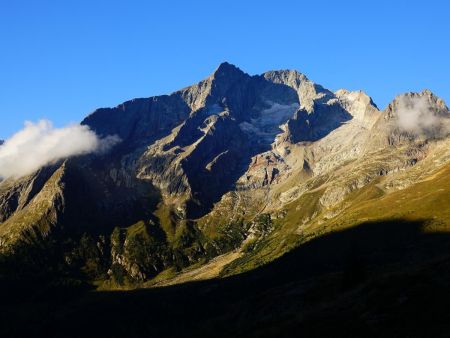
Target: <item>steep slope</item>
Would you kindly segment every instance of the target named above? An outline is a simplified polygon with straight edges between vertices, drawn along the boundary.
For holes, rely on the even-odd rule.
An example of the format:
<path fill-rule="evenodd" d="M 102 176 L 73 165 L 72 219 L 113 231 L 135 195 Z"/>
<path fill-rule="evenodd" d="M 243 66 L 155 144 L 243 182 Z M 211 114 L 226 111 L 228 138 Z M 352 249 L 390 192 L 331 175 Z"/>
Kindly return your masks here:
<path fill-rule="evenodd" d="M 359 221 L 350 215 L 363 203 L 381 203 L 396 190 L 408 191 L 449 164 L 448 141 L 449 112 L 443 101 L 426 91 L 398 96 L 383 112 L 379 110 L 370 97 L 361 91 L 338 90 L 334 93 L 314 83 L 298 71 L 282 70 L 251 76 L 232 65 L 223 62 L 210 76 L 198 83 L 168 95 L 130 100 L 116 107 L 97 109 L 82 122 L 101 136 L 117 135 L 122 141 L 108 153 L 75 157 L 42 169 L 28 177 L 0 182 L 0 250 L 14 252 L 16 246 L 58 242 L 63 244 L 55 252 L 64 269 L 81 272 L 89 280 L 107 281 L 102 287 L 133 287 L 143 282 L 164 284 L 181 270 L 190 267 L 177 279 L 185 282 L 190 277 L 233 274 L 253 268 L 272 260 L 309 239 L 329 231 L 344 223 L 350 225 Z M 216 271 L 213 275 L 205 274 L 205 263 L 212 259 L 206 266 Z M 356 215 L 361 218 L 369 217 L 366 211 Z M 412 125 L 404 116 L 414 118 Z"/>
<path fill-rule="evenodd" d="M 257 238 L 250 251 L 227 268 L 225 274 L 234 273 L 254 268 L 279 256 L 300 244 L 322 235 L 356 225 L 364 221 L 383 221 L 395 219 L 404 219 L 421 222 L 426 219 L 428 228 L 437 231 L 448 231 L 450 224 L 447 201 L 450 188 L 448 182 L 450 163 L 449 140 L 446 136 L 448 131 L 440 130 L 440 134 L 425 136 L 421 131 L 409 132 L 399 129 L 394 119 L 398 111 L 396 103 L 404 97 L 398 97 L 379 116 L 372 124 L 372 130 L 360 139 L 360 147 L 356 139 L 351 139 L 352 151 L 340 146 L 327 154 L 339 157 L 344 157 L 344 161 L 328 163 L 329 157 L 317 158 L 318 162 L 310 166 L 316 170 L 315 175 L 280 195 L 281 203 L 271 203 L 264 211 L 272 214 L 273 230 L 269 235 Z M 426 90 L 419 94 L 406 94 L 405 98 L 414 97 L 422 98 L 430 103 L 429 108 L 435 115 L 441 117 L 440 125 L 447 125 L 450 113 L 443 102 Z M 335 144 L 339 138 L 339 132 L 353 127 L 348 123 L 320 141 L 315 146 L 328 143 Z M 322 162 L 332 166 L 323 171 Z M 254 246 L 259 246 L 259 250 L 254 250 Z"/>

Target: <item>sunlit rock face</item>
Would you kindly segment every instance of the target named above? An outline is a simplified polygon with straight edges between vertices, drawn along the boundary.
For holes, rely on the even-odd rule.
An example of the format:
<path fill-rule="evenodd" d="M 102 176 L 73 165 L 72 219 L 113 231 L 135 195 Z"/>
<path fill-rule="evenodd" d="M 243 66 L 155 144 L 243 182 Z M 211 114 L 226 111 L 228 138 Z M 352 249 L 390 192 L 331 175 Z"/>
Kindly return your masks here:
<path fill-rule="evenodd" d="M 25 177 L 0 181 L 0 248 L 31 234 L 46 238 L 55 234 L 64 237 L 66 232 L 79 235 L 85 232 L 109 236 L 114 228 L 118 228 L 118 246 L 113 253 L 114 261 L 136 278 L 142 280 L 178 262 L 189 264 L 206 255 L 213 256 L 231 248 L 221 243 L 210 244 L 208 236 L 231 237 L 235 249 L 249 234 L 248 229 L 239 229 L 237 238 L 217 230 L 222 225 L 245 219 L 249 222 L 262 213 L 284 216 L 286 206 L 299 203 L 295 210 L 313 205 L 297 201 L 308 193 L 317 197 L 312 212 L 298 221 L 305 227 L 323 213 L 333 218 L 339 211 L 332 209 L 344 202 L 349 195 L 382 177 L 386 178 L 378 189 L 400 189 L 413 184 L 418 176 L 404 174 L 425 163 L 430 170 L 448 162 L 449 111 L 444 102 L 426 90 L 420 93 L 409 93 L 398 97 L 381 112 L 370 97 L 362 91 L 350 91 L 343 89 L 333 92 L 309 80 L 305 75 L 293 70 L 270 71 L 260 75 L 251 76 L 229 63 L 223 63 L 209 76 L 198 83 L 167 95 L 129 100 L 115 107 L 98 109 L 81 121 L 100 137 L 115 135 L 122 140 L 108 152 L 63 159 Z M 135 234 L 140 234 L 154 253 L 148 253 L 145 268 L 133 255 Z"/>
<path fill-rule="evenodd" d="M 89 115 L 82 123 L 88 126 L 100 136 L 117 135 L 123 141 L 105 156 L 89 156 L 68 163 L 90 172 L 87 180 L 94 178 L 95 191 L 106 197 L 97 208 L 102 210 L 118 204 L 126 208 L 142 198 L 134 198 L 132 193 L 126 198 L 116 193 L 123 190 L 138 191 L 139 197 L 147 191 L 157 191 L 162 200 L 181 210 L 189 218 L 196 218 L 208 213 L 224 194 L 235 189 L 254 188 L 281 183 L 298 170 L 307 176 L 323 174 L 343 162 L 353 160 L 369 149 L 395 143 L 410 136 L 411 132 L 395 122 L 406 120 L 403 113 L 398 118 L 394 111 L 408 106 L 406 99 L 398 98 L 388 107 L 385 113 L 380 112 L 369 96 L 361 91 L 338 90 L 334 93 L 308 79 L 304 74 L 291 70 L 271 71 L 255 76 L 250 76 L 235 66 L 224 62 L 211 75 L 198 83 L 168 95 L 130 100 L 113 108 L 101 108 Z M 446 105 L 427 90 L 420 94 L 407 94 L 408 100 L 426 100 L 415 104 L 436 106 L 434 117 L 427 119 L 419 116 L 423 124 L 431 120 L 427 133 L 445 130 L 447 123 L 435 122 L 445 117 Z M 5 210 L 11 210 L 13 204 L 10 199 Z"/>

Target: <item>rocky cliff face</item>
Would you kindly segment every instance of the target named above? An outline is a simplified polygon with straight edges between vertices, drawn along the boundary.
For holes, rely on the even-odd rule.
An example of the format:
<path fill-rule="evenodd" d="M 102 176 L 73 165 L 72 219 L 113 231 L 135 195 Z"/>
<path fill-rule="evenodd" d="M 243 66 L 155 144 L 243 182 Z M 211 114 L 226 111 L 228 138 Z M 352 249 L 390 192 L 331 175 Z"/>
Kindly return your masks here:
<path fill-rule="evenodd" d="M 339 90 L 334 93 L 314 83 L 300 72 L 288 70 L 266 72 L 252 77 L 231 64 L 223 63 L 210 76 L 196 84 L 168 95 L 130 100 L 114 108 L 99 108 L 81 122 L 101 136 L 118 135 L 122 141 L 108 153 L 72 158 L 42 169 L 28 177 L 0 182 L 0 245 L 5 251 L 18 241 L 34 238 L 44 241 L 49 238 L 73 238 L 75 242 L 84 234 L 97 238 L 102 237 L 109 253 L 109 275 L 119 274 L 143 281 L 170 267 L 182 268 L 187 265 L 270 237 L 275 228 L 273 220 L 296 227 L 295 233 L 336 216 L 349 205 L 348 197 L 376 181 L 382 191 L 411 185 L 420 180 L 415 168 L 427 164 L 432 169 L 446 164 L 448 160 L 447 143 L 449 112 L 443 101 L 427 90 L 420 93 L 409 93 L 398 97 L 381 112 L 369 96 L 360 91 Z M 296 219 L 289 219 L 290 211 L 295 209 Z"/>

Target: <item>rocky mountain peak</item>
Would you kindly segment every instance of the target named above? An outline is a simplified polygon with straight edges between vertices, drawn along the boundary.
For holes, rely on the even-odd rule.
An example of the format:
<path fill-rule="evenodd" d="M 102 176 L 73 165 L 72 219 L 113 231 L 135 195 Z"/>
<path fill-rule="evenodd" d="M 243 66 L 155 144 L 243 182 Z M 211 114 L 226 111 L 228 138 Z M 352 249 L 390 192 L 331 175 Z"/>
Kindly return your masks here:
<path fill-rule="evenodd" d="M 413 148 L 417 150 L 430 141 L 444 138 L 448 136 L 450 132 L 450 113 L 443 100 L 434 95 L 430 90 L 424 90 L 420 92 L 410 92 L 399 95 L 394 98 L 381 113 L 373 128 L 371 140 L 370 139 L 371 148 L 377 148 L 382 149 L 388 146 L 393 147 L 405 146 Z"/>
<path fill-rule="evenodd" d="M 222 78 L 238 77 L 246 74 L 240 69 L 234 65 L 231 64 L 225 61 L 220 64 L 212 74 L 211 77 L 215 79 Z"/>
<path fill-rule="evenodd" d="M 263 74 L 264 78 L 270 81 L 275 83 L 279 83 L 287 85 L 295 89 L 299 88 L 302 82 L 306 81 L 310 81 L 304 74 L 299 72 L 296 70 L 275 70 L 269 71 Z"/>
<path fill-rule="evenodd" d="M 213 73 L 203 80 L 196 84 L 192 85 L 174 93 L 174 95 L 180 95 L 182 98 L 192 111 L 196 111 L 203 108 L 213 106 L 217 104 L 221 105 L 227 96 L 234 95 L 228 91 L 236 86 L 236 84 L 240 84 L 244 85 L 251 77 L 235 66 L 227 62 L 222 62 Z"/>
<path fill-rule="evenodd" d="M 310 114 L 314 109 L 314 101 L 319 101 L 325 102 L 335 97 L 334 94 L 330 91 L 311 81 L 303 74 L 295 70 L 279 70 L 277 71 L 270 71 L 263 74 L 265 79 L 271 82 L 279 84 L 283 84 L 292 88 L 296 91 L 301 105 Z"/>
<path fill-rule="evenodd" d="M 416 94 L 417 95 L 422 97 L 426 97 L 429 101 L 431 103 L 437 106 L 437 108 L 443 110 L 447 111 L 449 110 L 445 103 L 441 98 L 434 94 L 431 90 L 427 89 L 423 89 L 420 93 Z"/>
<path fill-rule="evenodd" d="M 379 111 L 377 106 L 373 101 L 371 97 L 364 92 L 360 90 L 355 91 L 351 91 L 344 89 L 339 89 L 334 93 L 344 108 L 356 119 L 368 125 L 372 125 L 379 116 Z"/>
<path fill-rule="evenodd" d="M 370 104 L 376 107 L 376 105 L 373 101 L 371 97 L 361 90 L 354 91 L 350 91 L 346 89 L 338 89 L 334 94 L 339 98 L 345 98 L 349 100 L 354 101 L 356 100 L 361 101 L 367 104 Z"/>
<path fill-rule="evenodd" d="M 419 113 L 421 110 L 423 114 L 427 111 L 433 112 L 433 115 L 447 115 L 449 109 L 448 108 L 443 100 L 437 96 L 429 89 L 425 89 L 420 92 L 409 92 L 402 94 L 396 96 L 388 105 L 385 110 L 387 119 L 393 118 L 397 118 L 400 111 L 400 115 L 404 111 L 415 112 Z"/>
<path fill-rule="evenodd" d="M 341 89 L 333 93 L 294 70 L 269 71 L 261 75 L 251 76 L 225 61 L 212 73 L 201 81 L 171 94 L 131 100 L 112 108 L 98 109 L 82 122 L 101 136 L 116 135 L 123 141 L 107 153 L 76 157 L 46 167 L 28 177 L 0 182 L 0 250 L 27 238 L 48 239 L 67 244 L 67 250 L 61 258 L 70 265 L 70 271 L 88 271 L 72 256 L 79 253 L 89 266 L 98 261 L 102 269 L 92 274 L 119 283 L 120 279 L 141 282 L 167 271 L 174 271 L 229 252 L 251 259 L 253 254 L 265 256 L 274 242 L 283 251 L 291 247 L 293 235 L 301 239 L 341 223 L 346 212 L 353 220 L 353 208 L 395 189 L 407 187 L 442 165 L 450 165 L 450 122 L 450 114 L 444 102 L 428 90 L 400 95 L 381 113 L 366 92 Z M 91 259 L 78 244 L 83 233 L 90 235 L 92 248 L 99 251 L 99 258 Z"/>

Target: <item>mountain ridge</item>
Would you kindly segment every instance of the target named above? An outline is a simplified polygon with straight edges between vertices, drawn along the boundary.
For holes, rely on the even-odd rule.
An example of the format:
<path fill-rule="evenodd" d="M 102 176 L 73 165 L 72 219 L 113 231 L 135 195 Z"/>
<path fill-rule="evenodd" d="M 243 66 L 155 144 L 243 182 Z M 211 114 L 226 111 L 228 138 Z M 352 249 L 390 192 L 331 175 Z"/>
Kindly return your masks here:
<path fill-rule="evenodd" d="M 166 95 L 129 100 L 115 107 L 97 109 L 81 122 L 101 136 L 117 135 L 122 141 L 106 154 L 95 154 L 70 158 L 15 181 L 10 179 L 0 182 L 0 249 L 8 251 L 15 243 L 71 239 L 63 256 L 68 257 L 85 235 L 102 249 L 100 275 L 91 278 L 101 278 L 108 286 L 138 285 L 168 271 L 179 270 L 237 250 L 231 261 L 217 270 L 232 274 L 274 259 L 302 242 L 302 238 L 327 231 L 325 225 L 347 213 L 367 189 L 374 195 L 390 194 L 393 189 L 406 189 L 422 180 L 419 170 L 427 163 L 430 174 L 446 165 L 449 157 L 446 151 L 449 112 L 444 102 L 427 90 L 399 95 L 381 112 L 370 96 L 361 91 L 338 90 L 333 92 L 311 81 L 302 73 L 291 70 L 270 71 L 251 76 L 225 61 L 203 81 Z M 405 130 L 399 123 L 404 110 L 413 112 L 418 101 L 422 110 L 417 118 L 429 117 L 434 121 L 431 129 Z"/>

